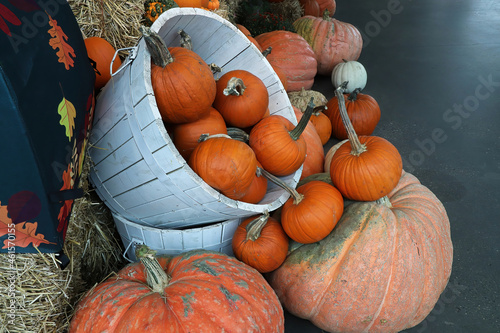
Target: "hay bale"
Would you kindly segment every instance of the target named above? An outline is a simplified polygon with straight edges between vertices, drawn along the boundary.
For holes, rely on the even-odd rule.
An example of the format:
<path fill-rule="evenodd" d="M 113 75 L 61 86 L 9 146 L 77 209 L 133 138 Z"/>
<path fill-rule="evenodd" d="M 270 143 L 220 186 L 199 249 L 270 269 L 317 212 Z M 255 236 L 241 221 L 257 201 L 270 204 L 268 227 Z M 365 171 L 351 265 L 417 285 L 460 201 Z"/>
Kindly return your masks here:
<path fill-rule="evenodd" d="M 67 0 L 70 6 L 85 38 L 95 36 L 104 38 L 116 49 L 135 46 L 141 34 L 139 28 L 144 22 L 143 16 L 144 10 L 143 0 L 129 0 L 125 1 L 103 0 Z"/>
<path fill-rule="evenodd" d="M 90 162 L 86 157 L 80 185 L 85 193 L 83 198 L 75 200 L 63 250 L 71 262 L 62 270 L 57 255 L 51 253 L 17 254 L 11 259 L 8 254 L 0 254 L 0 295 L 5 296 L 0 299 L 0 332 L 66 332 L 76 304 L 87 290 L 124 266 L 126 262 L 121 255 L 123 251 L 111 214 L 89 186 L 87 178 Z M 10 321 L 11 300 L 15 300 L 13 309 L 14 319 Z M 13 298 L 8 294 L 13 292 Z"/>

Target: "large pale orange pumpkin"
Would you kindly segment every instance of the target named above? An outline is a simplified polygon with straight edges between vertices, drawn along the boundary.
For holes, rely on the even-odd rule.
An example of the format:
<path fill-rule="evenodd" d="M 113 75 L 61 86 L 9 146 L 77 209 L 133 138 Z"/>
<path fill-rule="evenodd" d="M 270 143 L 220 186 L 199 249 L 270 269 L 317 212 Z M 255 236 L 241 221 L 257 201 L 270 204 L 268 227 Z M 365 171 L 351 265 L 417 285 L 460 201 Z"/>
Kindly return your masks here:
<path fill-rule="evenodd" d="M 377 202 L 356 202 L 347 206 L 341 219 L 331 234 L 318 243 L 306 245 L 291 244 L 292 251 L 282 265 L 270 274 L 269 281 L 285 308 L 294 315 L 309 320 L 322 330 L 330 332 L 398 332 L 417 325 L 430 313 L 447 284 L 451 272 L 453 251 L 449 221 L 444 207 L 435 195 L 411 174 L 403 172 L 401 179 L 395 189 L 387 196 L 388 200 Z"/>
<path fill-rule="evenodd" d="M 311 47 L 303 37 L 293 32 L 279 30 L 262 34 L 255 37 L 255 38 L 264 51 L 270 47 L 272 48 L 271 53 L 266 57 L 272 66 L 280 68 L 285 73 L 287 80 L 287 91 L 298 91 L 302 89 L 310 89 L 314 82 L 314 78 L 317 72 L 317 62 L 315 54 Z"/>
<path fill-rule="evenodd" d="M 332 18 L 325 14 L 322 18 L 311 16 L 304 16 L 296 20 L 293 25 L 299 35 L 301 35 L 309 44 L 316 55 L 317 63 L 317 73 L 321 75 L 331 75 L 333 68 L 344 60 L 357 60 L 361 53 L 363 41 L 359 30 L 351 24 Z"/>
<path fill-rule="evenodd" d="M 284 332 L 284 319 L 283 310 L 273 290 L 259 272 L 236 259 L 221 253 L 201 250 L 196 250 L 173 257 L 142 258 L 142 262 L 130 264 L 108 279 L 89 291 L 79 303 L 69 329 L 69 333 L 89 333 L 106 332 L 110 333 L 179 332 Z"/>

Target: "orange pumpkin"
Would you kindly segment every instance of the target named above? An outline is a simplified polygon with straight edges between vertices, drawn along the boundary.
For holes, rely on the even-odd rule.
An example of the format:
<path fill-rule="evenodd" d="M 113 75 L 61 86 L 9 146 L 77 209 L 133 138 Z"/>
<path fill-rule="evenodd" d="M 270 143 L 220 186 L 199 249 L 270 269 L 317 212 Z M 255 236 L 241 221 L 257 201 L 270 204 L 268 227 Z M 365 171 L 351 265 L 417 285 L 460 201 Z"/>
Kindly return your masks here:
<path fill-rule="evenodd" d="M 272 51 L 266 58 L 272 66 L 280 69 L 285 73 L 287 80 L 288 91 L 298 91 L 302 89 L 310 89 L 314 82 L 314 78 L 317 72 L 317 63 L 316 56 L 311 47 L 303 37 L 293 32 L 279 30 L 262 34 L 255 37 L 257 41 L 264 50 L 271 47 Z"/>
<path fill-rule="evenodd" d="M 181 155 L 187 162 L 192 152 L 199 143 L 199 139 L 202 134 L 227 134 L 227 128 L 223 118 L 219 112 L 211 106 L 209 112 L 198 120 L 191 122 L 182 124 L 172 125 L 170 131 L 174 144 Z"/>
<path fill-rule="evenodd" d="M 110 68 L 111 62 L 116 50 L 106 39 L 99 37 L 89 37 L 84 39 L 85 44 L 88 56 L 91 61 L 95 65 L 94 69 L 96 74 L 95 89 L 101 89 L 111 79 Z M 112 66 L 112 71 L 116 72 L 121 65 L 121 61 L 119 56 L 116 56 Z"/>
<path fill-rule="evenodd" d="M 220 4 L 218 0 L 175 0 L 175 1 L 179 7 L 189 7 L 202 8 L 206 8 L 212 10 L 214 10 L 219 8 Z"/>
<path fill-rule="evenodd" d="M 348 116 L 352 124 L 354 129 L 358 135 L 371 135 L 375 129 L 381 117 L 381 110 L 376 100 L 369 95 L 360 93 L 359 90 L 355 90 L 352 94 L 344 94 L 345 104 Z M 347 133 L 341 118 L 337 96 L 334 96 L 327 104 L 327 108 L 324 112 L 329 118 L 332 128 L 332 135 L 338 139 L 341 140 L 347 139 Z"/>
<path fill-rule="evenodd" d="M 266 214 L 258 216 L 253 216 L 246 219 L 238 226 L 233 236 L 232 243 L 232 247 L 235 257 L 262 273 L 267 273 L 272 271 L 279 267 L 285 259 L 287 254 L 289 240 L 280 223 L 280 222 Z"/>
<path fill-rule="evenodd" d="M 220 112 L 228 126 L 233 126 L 243 128 L 252 126 L 262 119 L 268 107 L 269 101 L 269 96 L 267 88 L 260 78 L 245 70 L 233 70 L 226 73 L 219 78 L 216 84 L 216 96 L 213 105 Z"/>
<path fill-rule="evenodd" d="M 196 250 L 173 257 L 149 257 L 146 253 L 140 262 L 129 264 L 104 282 L 91 289 L 79 303 L 70 324 L 69 333 L 107 332 L 112 333 L 124 332 L 133 333 L 156 332 L 247 332 L 250 327 L 259 332 L 284 332 L 284 317 L 283 310 L 276 295 L 261 274 L 251 267 L 234 258 L 221 253 L 200 250 Z"/>
<path fill-rule="evenodd" d="M 259 162 L 261 163 L 264 169 L 277 176 L 285 176 L 296 172 L 305 161 L 307 148 L 305 138 L 301 135 L 306 127 L 313 111 L 313 105 L 311 100 L 310 105 L 299 122 L 295 127 L 289 120 L 280 115 L 271 115 L 264 118 L 254 125 L 250 133 L 249 144 L 255 153 Z"/>
<path fill-rule="evenodd" d="M 143 34 L 148 47 L 152 56 L 151 73 L 151 81 L 157 105 L 162 118 L 166 122 L 175 124 L 191 122 L 199 119 L 210 112 L 210 107 L 215 99 L 216 91 L 216 83 L 210 68 L 200 56 L 191 50 L 183 47 L 172 47 L 167 49 L 165 43 L 158 34 L 148 29 L 144 29 Z"/>
<path fill-rule="evenodd" d="M 322 144 L 321 139 L 314 126 L 310 120 L 302 134 L 306 142 L 307 150 L 306 157 L 303 164 L 302 171 L 300 179 L 301 180 L 313 174 L 320 173 L 324 171 L 324 161 L 325 157 L 324 148 Z M 297 107 L 293 107 L 296 116 L 299 122 L 303 115 L 303 114 Z"/>
<path fill-rule="evenodd" d="M 291 188 L 278 178 L 270 174 L 264 170 L 263 173 L 268 179 L 289 192 L 291 196 L 281 208 L 280 219 L 284 230 L 289 237 L 295 241 L 303 244 L 307 244 L 317 242 L 329 235 L 343 214 L 344 204 L 342 195 L 334 186 L 324 181 L 314 180 L 308 182 L 300 186 L 296 189 Z"/>
<path fill-rule="evenodd" d="M 322 112 L 327 108 L 324 106 L 316 107 L 314 112 L 311 116 L 310 120 L 314 126 L 317 132 L 320 137 L 322 145 L 325 145 L 329 140 L 331 136 L 332 132 L 332 125 L 329 118 Z"/>
<path fill-rule="evenodd" d="M 353 128 L 346 111 L 344 98 L 342 92 L 346 85 L 346 81 L 342 86 L 336 89 L 335 93 L 338 100 L 341 117 L 349 137 L 349 141 L 341 145 L 335 153 L 331 161 L 330 168 L 330 175 L 333 183 L 345 197 L 352 200 L 365 201 L 373 201 L 382 198 L 395 188 L 398 182 L 402 171 L 402 159 L 397 149 L 390 142 L 383 138 L 375 136 L 362 136 L 358 138 Z"/>
<path fill-rule="evenodd" d="M 257 167 L 257 161 L 254 152 L 247 144 L 237 140 L 231 139 L 228 135 L 218 134 L 220 135 L 209 136 L 206 140 L 199 143 L 193 151 L 188 162 L 189 166 L 209 185 L 229 198 L 236 200 L 240 199 L 246 194 L 254 179 Z"/>
<path fill-rule="evenodd" d="M 252 182 L 245 195 L 238 200 L 240 201 L 255 204 L 259 203 L 263 199 L 267 192 L 267 188 L 268 184 L 267 178 L 260 174 L 259 169 L 263 167 L 257 160 L 257 166 L 258 166 L 256 174 Z"/>
<path fill-rule="evenodd" d="M 311 16 L 304 16 L 296 20 L 293 25 L 299 35 L 305 39 L 311 47 L 317 59 L 317 73 L 321 75 L 331 75 L 333 68 L 344 60 L 357 60 L 361 53 L 363 41 L 359 30 L 354 26 L 348 23 L 332 18 L 325 13 L 322 18 Z"/>
<path fill-rule="evenodd" d="M 289 90 L 288 89 L 288 81 L 285 73 L 282 69 L 277 66 L 270 63 L 271 66 L 277 75 L 279 79 L 282 84 L 285 91 Z M 272 49 L 272 47 L 268 47 L 266 50 L 262 51 L 262 54 L 266 57 L 271 53 Z"/>
<path fill-rule="evenodd" d="M 320 329 L 329 332 L 399 332 L 419 324 L 431 311 L 444 290 L 450 276 L 453 258 L 453 248 L 450 235 L 450 224 L 444 207 L 434 194 L 412 175 L 403 172 L 399 183 L 386 199 L 376 202 L 356 202 L 347 206 L 340 221 L 330 235 L 318 243 L 307 245 L 296 244 L 283 264 L 269 275 L 269 281 L 285 308 L 293 315 L 309 320 Z"/>

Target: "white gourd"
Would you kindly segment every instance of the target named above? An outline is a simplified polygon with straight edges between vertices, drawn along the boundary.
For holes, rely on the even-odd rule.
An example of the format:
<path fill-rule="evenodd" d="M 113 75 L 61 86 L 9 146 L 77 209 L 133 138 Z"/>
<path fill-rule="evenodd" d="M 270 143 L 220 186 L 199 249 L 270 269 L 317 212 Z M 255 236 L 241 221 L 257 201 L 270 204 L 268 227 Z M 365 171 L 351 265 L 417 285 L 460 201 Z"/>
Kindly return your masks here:
<path fill-rule="evenodd" d="M 334 67 L 332 72 L 331 79 L 333 85 L 335 89 L 339 87 L 343 82 L 348 81 L 347 87 L 344 91 L 344 93 L 352 93 L 354 90 L 359 88 L 361 90 L 365 88 L 367 81 L 367 73 L 363 65 L 356 61 L 347 61 L 343 60 L 345 61 L 338 64 Z"/>

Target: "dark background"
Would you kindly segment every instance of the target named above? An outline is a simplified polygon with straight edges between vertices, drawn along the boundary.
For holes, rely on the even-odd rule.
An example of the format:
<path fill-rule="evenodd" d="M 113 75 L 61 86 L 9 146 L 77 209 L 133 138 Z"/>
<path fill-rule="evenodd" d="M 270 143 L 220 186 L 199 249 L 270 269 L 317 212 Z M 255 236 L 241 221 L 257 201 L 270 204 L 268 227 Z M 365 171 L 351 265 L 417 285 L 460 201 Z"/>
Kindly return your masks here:
<path fill-rule="evenodd" d="M 454 252 L 453 269 L 448 286 L 433 310 L 423 323 L 403 332 L 412 333 L 500 333 L 500 308 L 499 285 L 500 277 L 500 215 L 499 211 L 500 177 L 500 2 L 493 0 L 390 0 L 378 1 L 368 0 L 348 1 L 338 0 L 334 18 L 355 25 L 364 36 L 364 47 L 358 61 L 364 65 L 368 74 L 367 86 L 363 92 L 371 95 L 379 102 L 382 114 L 380 122 L 373 134 L 388 139 L 398 148 L 404 160 L 404 168 L 413 174 L 442 201 L 449 215 Z M 287 333 L 323 332 L 308 321 L 286 314 L 285 323 Z M 313 89 L 322 92 L 329 100 L 335 94 L 329 77 L 317 77 Z M 390 5 L 398 4 L 396 14 L 386 15 Z M 441 133 L 439 140 L 433 139 L 433 131 Z M 326 149 L 338 141 L 332 140 L 327 144 Z M 483 82 L 488 80 L 493 82 L 487 87 Z"/>

